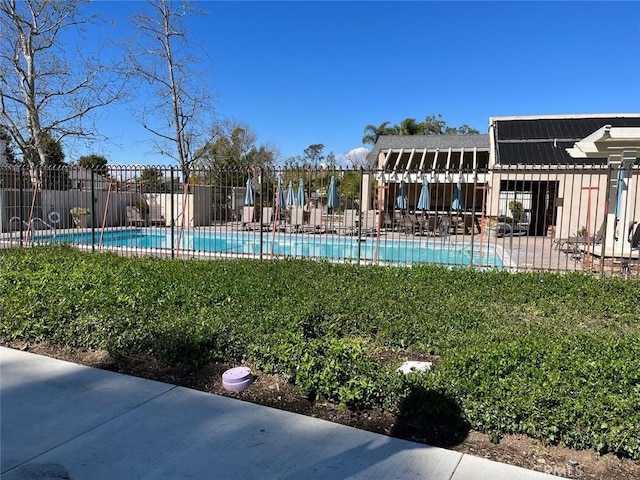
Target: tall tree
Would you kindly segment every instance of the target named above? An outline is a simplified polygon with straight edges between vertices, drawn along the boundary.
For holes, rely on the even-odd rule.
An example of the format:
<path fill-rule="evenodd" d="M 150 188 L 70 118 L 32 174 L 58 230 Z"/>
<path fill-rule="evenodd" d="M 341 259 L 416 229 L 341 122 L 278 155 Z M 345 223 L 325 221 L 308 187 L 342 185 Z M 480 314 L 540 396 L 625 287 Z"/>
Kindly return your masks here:
<path fill-rule="evenodd" d="M 17 163 L 17 159 L 14 150 L 12 142 L 12 138 L 7 129 L 2 125 L 0 125 L 0 142 L 4 142 L 4 152 L 0 147 L 0 154 L 4 155 L 4 158 L 7 164 L 14 165 Z"/>
<path fill-rule="evenodd" d="M 279 154 L 275 147 L 264 144 L 258 144 L 257 136 L 248 125 L 233 120 L 216 123 L 214 127 L 211 136 L 213 140 L 206 144 L 197 154 L 198 159 L 197 165 L 208 169 L 214 176 L 223 176 L 225 184 L 242 185 L 246 182 L 246 172 L 250 169 L 256 167 L 262 168 L 268 171 L 272 169 Z M 205 181 L 217 183 L 212 177 Z M 199 172 L 198 176 L 202 176 L 205 172 Z"/>
<path fill-rule="evenodd" d="M 78 161 L 78 165 L 83 168 L 91 170 L 101 175 L 106 176 L 108 173 L 108 169 L 107 165 L 108 161 L 106 157 L 93 153 L 91 154 L 79 157 Z"/>
<path fill-rule="evenodd" d="M 240 122 L 232 121 L 227 121 L 216 124 L 211 135 L 213 140 L 208 143 L 197 153 L 199 166 L 214 167 L 221 169 L 245 169 L 250 166 L 271 168 L 276 161 L 278 154 L 277 149 L 266 144 L 258 145 L 257 136 L 249 126 Z"/>
<path fill-rule="evenodd" d="M 42 135 L 40 140 L 44 156 L 44 163 L 35 148 L 29 148 L 24 156 L 24 160 L 27 165 L 33 165 L 47 167 L 61 167 L 66 165 L 64 152 L 60 141 L 55 140 L 52 136 L 47 133 Z"/>
<path fill-rule="evenodd" d="M 312 144 L 307 147 L 304 151 L 303 160 L 306 165 L 316 168 L 320 166 L 325 160 L 324 149 L 325 148 L 324 144 Z"/>
<path fill-rule="evenodd" d="M 36 184 L 41 180 L 38 167 L 48 165 L 45 140 L 48 136 L 56 141 L 66 137 L 89 139 L 97 137 L 91 115 L 99 108 L 116 101 L 122 95 L 124 80 L 121 75 L 115 77 L 104 60 L 93 58 L 86 52 L 78 51 L 65 41 L 71 32 L 81 37 L 85 26 L 96 18 L 82 14 L 81 7 L 85 0 L 0 0 L 0 117 L 30 167 L 32 180 Z M 79 38 L 77 46 L 83 43 Z"/>
<path fill-rule="evenodd" d="M 293 169 L 308 168 L 317 169 L 323 167 L 330 168 L 335 168 L 337 161 L 335 153 L 331 151 L 325 155 L 324 151 L 325 145 L 320 143 L 318 144 L 313 144 L 304 149 L 303 155 L 299 155 L 290 157 L 285 161 L 284 165 L 286 169 Z"/>
<path fill-rule="evenodd" d="M 427 135 L 440 135 L 445 134 L 448 127 L 446 121 L 443 119 L 441 114 L 437 115 L 433 114 L 427 116 L 424 121 L 420 123 L 419 127 L 420 133 L 418 134 Z"/>
<path fill-rule="evenodd" d="M 325 160 L 325 166 L 330 169 L 334 169 L 336 167 L 337 163 L 337 159 L 335 154 L 332 150 L 326 155 Z"/>
<path fill-rule="evenodd" d="M 156 151 L 177 161 L 182 171 L 184 181 L 188 182 L 192 168 L 199 158 L 197 153 L 204 152 L 200 147 L 208 141 L 207 129 L 212 123 L 213 112 L 212 97 L 202 80 L 207 75 L 194 69 L 198 59 L 188 53 L 193 46 L 189 39 L 183 23 L 184 16 L 188 13 L 199 13 L 185 1 L 159 0 L 146 0 L 151 13 L 134 15 L 133 20 L 138 40 L 130 53 L 130 59 L 135 73 L 150 86 L 151 92 L 145 97 L 152 99 L 150 104 L 144 105 L 141 115 L 143 126 L 154 135 L 152 142 Z"/>
<path fill-rule="evenodd" d="M 46 133 L 41 137 L 41 143 L 44 154 L 45 161 L 43 165 L 35 148 L 30 148 L 23 156 L 23 164 L 36 166 L 38 173 L 38 187 L 43 189 L 58 190 L 68 190 L 71 186 L 68 170 L 66 168 L 65 155 L 61 143 Z"/>
<path fill-rule="evenodd" d="M 139 179 L 139 187 L 141 191 L 146 193 L 165 192 L 169 190 L 164 178 L 163 173 L 159 168 L 153 167 L 147 167 L 142 170 Z"/>

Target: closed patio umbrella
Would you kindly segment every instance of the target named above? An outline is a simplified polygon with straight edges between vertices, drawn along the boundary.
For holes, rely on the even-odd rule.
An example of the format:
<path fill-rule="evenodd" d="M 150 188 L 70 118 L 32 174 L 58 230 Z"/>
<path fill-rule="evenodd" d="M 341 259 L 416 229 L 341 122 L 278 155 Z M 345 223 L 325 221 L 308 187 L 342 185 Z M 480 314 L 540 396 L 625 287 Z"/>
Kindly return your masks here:
<path fill-rule="evenodd" d="M 327 198 L 327 208 L 333 210 L 339 206 L 339 199 L 335 182 L 335 178 L 336 177 L 332 176 L 329 184 Z"/>
<path fill-rule="evenodd" d="M 395 204 L 397 208 L 401 210 L 406 210 L 407 209 L 408 201 L 405 191 L 404 181 L 401 181 L 399 185 L 398 191 Z"/>
<path fill-rule="evenodd" d="M 422 187 L 418 201 L 417 208 L 420 210 L 430 210 L 430 199 L 429 184 L 428 177 L 425 175 L 423 178 L 423 182 Z"/>
<path fill-rule="evenodd" d="M 304 187 L 304 182 L 302 178 L 300 178 L 299 183 L 296 200 L 296 205 L 300 206 L 304 206 L 306 203 Z"/>
<path fill-rule="evenodd" d="M 292 181 L 289 181 L 286 198 L 286 204 L 287 206 L 291 206 L 295 205 L 296 200 L 295 199 L 292 183 Z"/>
<path fill-rule="evenodd" d="M 451 206 L 452 210 L 460 210 L 464 209 L 464 204 L 462 196 L 461 185 L 460 180 L 458 180 L 454 191 L 453 200 Z"/>
<path fill-rule="evenodd" d="M 253 189 L 252 182 L 251 178 L 248 178 L 247 182 L 246 187 L 245 199 L 244 204 L 248 206 L 253 206 L 255 202 Z"/>

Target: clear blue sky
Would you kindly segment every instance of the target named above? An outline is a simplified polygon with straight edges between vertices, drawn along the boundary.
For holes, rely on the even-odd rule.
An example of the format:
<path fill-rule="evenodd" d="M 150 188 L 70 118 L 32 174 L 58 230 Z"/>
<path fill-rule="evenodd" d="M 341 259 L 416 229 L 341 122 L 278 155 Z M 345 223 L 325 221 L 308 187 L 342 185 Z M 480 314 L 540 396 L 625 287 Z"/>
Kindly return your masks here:
<path fill-rule="evenodd" d="M 217 110 L 219 117 L 232 117 L 249 125 L 257 133 L 259 142 L 270 142 L 279 148 L 283 158 L 300 154 L 310 144 L 319 143 L 339 155 L 359 146 L 366 124 L 397 123 L 410 116 L 422 121 L 426 115 L 441 113 L 449 125 L 468 124 L 486 134 L 489 116 L 582 113 L 640 113 L 640 2 L 200 2 L 196 5 L 209 14 L 203 17 L 186 18 L 186 27 L 193 42 L 199 44 L 208 54 L 204 64 L 210 73 L 204 80 L 217 95 Z M 170 160 L 150 154 L 149 137 L 125 106 L 112 106 L 101 117 L 103 132 L 113 137 L 114 145 L 96 145 L 92 148 L 108 155 L 110 164 L 171 164 Z M 90 7 L 113 18 L 117 25 L 104 31 L 112 40 L 128 33 L 127 17 L 146 6 L 143 2 L 101 1 Z"/>

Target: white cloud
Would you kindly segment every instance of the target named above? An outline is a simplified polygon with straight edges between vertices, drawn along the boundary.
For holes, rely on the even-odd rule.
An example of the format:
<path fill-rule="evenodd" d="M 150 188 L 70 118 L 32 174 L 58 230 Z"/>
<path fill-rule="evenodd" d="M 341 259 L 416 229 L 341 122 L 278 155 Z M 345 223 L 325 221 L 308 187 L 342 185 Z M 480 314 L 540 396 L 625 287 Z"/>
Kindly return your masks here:
<path fill-rule="evenodd" d="M 366 166 L 366 157 L 369 152 L 369 150 L 364 147 L 358 147 L 351 150 L 346 154 L 344 155 L 345 161 L 346 166 L 350 168 L 358 168 Z"/>

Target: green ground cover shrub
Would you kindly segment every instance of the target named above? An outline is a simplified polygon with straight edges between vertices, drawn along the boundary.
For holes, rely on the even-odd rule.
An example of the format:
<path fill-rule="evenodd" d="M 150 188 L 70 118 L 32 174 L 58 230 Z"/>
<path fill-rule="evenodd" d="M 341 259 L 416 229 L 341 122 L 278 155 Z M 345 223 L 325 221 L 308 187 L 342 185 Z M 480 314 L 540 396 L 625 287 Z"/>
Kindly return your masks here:
<path fill-rule="evenodd" d="M 592 448 L 640 460 L 640 281 L 611 278 L 601 279 L 579 274 L 504 273 L 422 266 L 403 268 L 339 265 L 305 261 L 186 261 L 120 257 L 110 254 L 87 254 L 65 246 L 0 251 L 0 338 L 40 341 L 86 348 L 105 348 L 113 355 L 148 354 L 165 363 L 203 364 L 213 361 L 248 361 L 263 371 L 284 376 L 312 398 L 325 398 L 357 408 L 380 408 L 409 414 L 449 416 L 498 439 L 506 433 L 522 433 L 550 443 L 562 442 L 574 448 Z M 440 355 L 440 359 L 431 372 L 403 377 L 395 372 L 400 362 L 416 353 Z"/>

